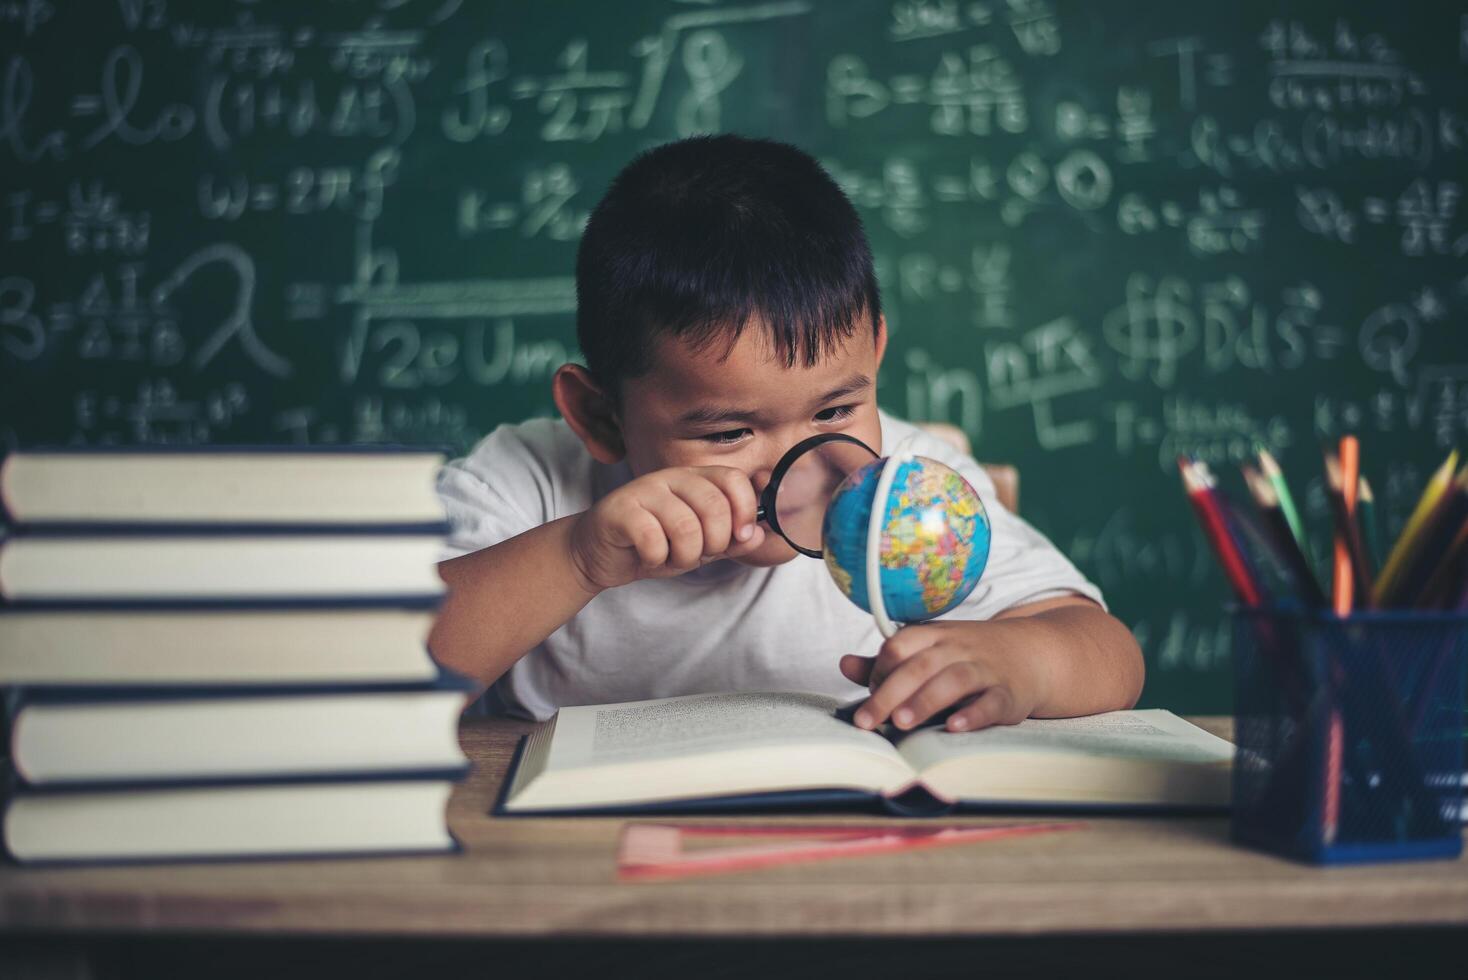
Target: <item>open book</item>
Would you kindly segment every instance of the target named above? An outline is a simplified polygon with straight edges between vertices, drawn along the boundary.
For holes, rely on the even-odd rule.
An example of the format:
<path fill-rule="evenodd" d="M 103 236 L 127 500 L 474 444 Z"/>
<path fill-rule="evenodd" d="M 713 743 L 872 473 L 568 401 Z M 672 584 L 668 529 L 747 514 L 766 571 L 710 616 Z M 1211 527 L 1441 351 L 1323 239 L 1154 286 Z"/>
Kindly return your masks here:
<path fill-rule="evenodd" d="M 882 801 L 893 813 L 924 813 L 956 808 L 1065 808 L 1208 809 L 1228 806 L 1233 746 L 1164 710 L 1121 711 L 1080 718 L 1030 721 L 972 732 L 863 730 L 835 717 L 839 699 L 811 693 L 727 693 L 565 708 L 522 741 L 496 810 L 497 814 L 722 809 Z"/>

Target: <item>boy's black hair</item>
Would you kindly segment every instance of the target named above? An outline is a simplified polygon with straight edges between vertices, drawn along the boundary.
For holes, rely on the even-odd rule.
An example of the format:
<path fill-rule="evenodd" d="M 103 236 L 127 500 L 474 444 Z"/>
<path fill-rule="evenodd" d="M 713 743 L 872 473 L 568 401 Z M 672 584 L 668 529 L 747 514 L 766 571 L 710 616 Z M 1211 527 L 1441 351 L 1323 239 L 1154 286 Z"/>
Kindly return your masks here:
<path fill-rule="evenodd" d="M 732 347 L 752 316 L 760 315 L 785 366 L 813 365 L 868 318 L 874 333 L 882 310 L 871 254 L 858 214 L 844 194 L 815 159 L 793 146 L 768 140 L 723 135 L 695 137 L 659 146 L 636 157 L 617 177 L 590 217 L 579 247 L 577 263 L 577 336 L 590 373 L 616 398 L 622 381 L 650 369 L 652 342 L 658 334 L 682 335 L 701 348 L 724 336 Z"/>

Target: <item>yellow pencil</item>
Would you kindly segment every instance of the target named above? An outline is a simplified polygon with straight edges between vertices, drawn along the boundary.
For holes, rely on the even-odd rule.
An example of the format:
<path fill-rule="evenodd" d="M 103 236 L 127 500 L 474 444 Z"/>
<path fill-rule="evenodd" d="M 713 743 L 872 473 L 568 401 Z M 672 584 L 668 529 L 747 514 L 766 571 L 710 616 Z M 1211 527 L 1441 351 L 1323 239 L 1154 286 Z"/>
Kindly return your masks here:
<path fill-rule="evenodd" d="M 1455 591 L 1461 589 L 1461 581 L 1454 581 L 1461 577 L 1463 556 L 1468 553 L 1468 523 L 1465 523 L 1448 548 L 1422 590 L 1418 608 L 1436 609 L 1456 598 Z"/>
<path fill-rule="evenodd" d="M 1428 482 L 1406 525 L 1394 545 L 1374 585 L 1374 597 L 1376 604 L 1380 605 L 1417 547 L 1421 530 L 1452 481 L 1459 454 L 1455 448 Z"/>

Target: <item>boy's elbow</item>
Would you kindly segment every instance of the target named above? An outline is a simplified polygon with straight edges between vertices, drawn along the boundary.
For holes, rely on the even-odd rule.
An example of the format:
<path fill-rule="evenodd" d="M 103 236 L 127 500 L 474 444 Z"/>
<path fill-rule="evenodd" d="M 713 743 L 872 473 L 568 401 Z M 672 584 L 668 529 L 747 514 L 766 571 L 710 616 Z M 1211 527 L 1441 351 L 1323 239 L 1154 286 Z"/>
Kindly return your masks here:
<path fill-rule="evenodd" d="M 1145 663 L 1139 647 L 1136 650 L 1134 667 L 1129 673 L 1128 679 L 1124 686 L 1123 709 L 1131 709 L 1137 704 L 1143 689 L 1145 681 Z"/>
<path fill-rule="evenodd" d="M 1131 631 L 1112 615 L 1113 624 L 1119 669 L 1119 692 L 1121 703 L 1118 709 L 1131 709 L 1140 698 L 1145 682 L 1146 669 L 1144 656 L 1140 647 Z"/>
<path fill-rule="evenodd" d="M 474 665 L 460 645 L 454 641 L 452 632 L 445 625 L 441 615 L 430 631 L 426 643 L 429 654 L 439 667 L 465 677 L 475 677 Z"/>
<path fill-rule="evenodd" d="M 1093 606 L 1085 613 L 1094 623 L 1088 630 L 1097 657 L 1096 668 L 1109 682 L 1107 698 L 1111 703 L 1097 710 L 1125 710 L 1134 707 L 1141 695 L 1145 681 L 1145 659 L 1136 638 L 1128 627 L 1113 615 Z"/>
<path fill-rule="evenodd" d="M 426 639 L 427 650 L 437 665 L 451 672 L 486 685 L 492 684 L 504 672 L 504 668 L 495 669 L 492 651 L 486 648 L 483 632 L 474 626 L 475 619 L 451 590 L 445 597 Z"/>

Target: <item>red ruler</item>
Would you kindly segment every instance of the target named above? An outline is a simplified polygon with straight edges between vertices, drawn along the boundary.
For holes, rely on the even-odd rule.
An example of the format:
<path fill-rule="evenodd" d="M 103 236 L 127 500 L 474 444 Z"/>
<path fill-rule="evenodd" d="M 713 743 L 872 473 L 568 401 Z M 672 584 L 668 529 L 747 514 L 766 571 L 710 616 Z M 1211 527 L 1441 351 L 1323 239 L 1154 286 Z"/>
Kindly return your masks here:
<path fill-rule="evenodd" d="M 1085 826 L 1084 822 L 986 825 L 956 824 L 897 826 L 890 824 L 698 824 L 642 823 L 624 825 L 618 849 L 618 874 L 621 879 L 662 879 L 752 869 L 783 864 L 1003 839 L 1078 829 Z M 698 838 L 770 838 L 766 841 L 689 849 Z"/>

